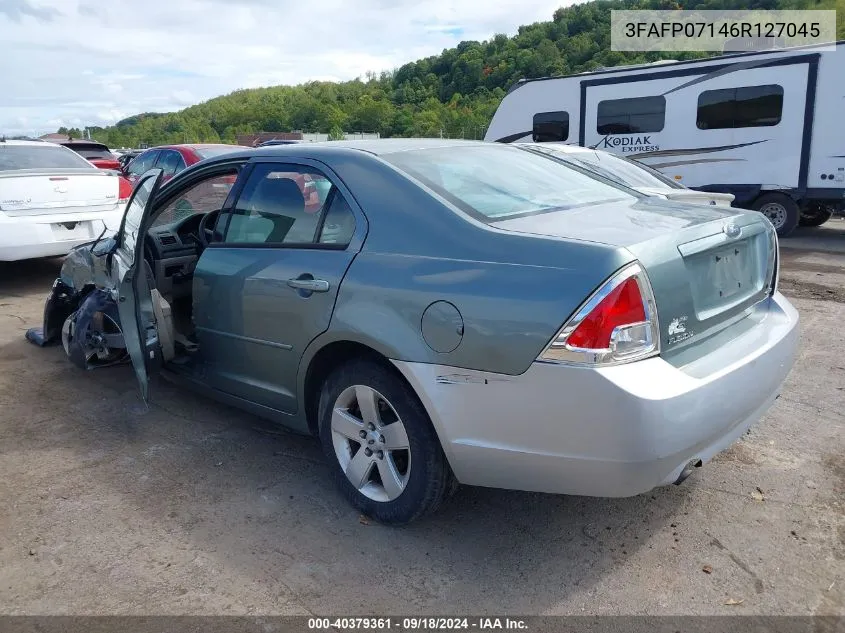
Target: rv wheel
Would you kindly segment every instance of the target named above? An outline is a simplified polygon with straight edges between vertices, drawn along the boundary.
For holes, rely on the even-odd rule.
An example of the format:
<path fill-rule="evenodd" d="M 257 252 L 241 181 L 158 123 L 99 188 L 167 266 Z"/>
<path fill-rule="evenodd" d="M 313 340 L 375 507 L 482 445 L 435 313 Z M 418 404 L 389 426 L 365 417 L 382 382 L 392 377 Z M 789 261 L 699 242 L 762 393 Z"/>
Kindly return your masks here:
<path fill-rule="evenodd" d="M 798 225 L 800 217 L 800 211 L 797 203 L 788 196 L 781 193 L 769 193 L 758 198 L 754 205 L 754 209 L 762 213 L 769 220 L 776 230 L 778 236 L 783 237 L 789 235 Z"/>
<path fill-rule="evenodd" d="M 833 208 L 822 204 L 813 204 L 802 212 L 799 223 L 800 226 L 815 227 L 820 226 L 829 220 L 833 214 Z"/>

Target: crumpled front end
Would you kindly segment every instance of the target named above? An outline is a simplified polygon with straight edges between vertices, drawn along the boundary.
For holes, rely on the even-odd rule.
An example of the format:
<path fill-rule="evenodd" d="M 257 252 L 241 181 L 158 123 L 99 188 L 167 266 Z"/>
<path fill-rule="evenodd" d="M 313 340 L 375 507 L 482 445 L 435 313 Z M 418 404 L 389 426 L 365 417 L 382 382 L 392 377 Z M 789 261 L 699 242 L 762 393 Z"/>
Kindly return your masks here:
<path fill-rule="evenodd" d="M 112 239 L 78 246 L 69 253 L 53 286 L 44 308 L 42 327 L 28 329 L 26 339 L 39 346 L 57 344 L 61 341 L 68 356 L 77 366 L 86 369 L 108 366 L 125 361 L 127 357 L 118 312 L 113 293 L 114 288 L 108 268 L 107 254 L 111 249 Z"/>

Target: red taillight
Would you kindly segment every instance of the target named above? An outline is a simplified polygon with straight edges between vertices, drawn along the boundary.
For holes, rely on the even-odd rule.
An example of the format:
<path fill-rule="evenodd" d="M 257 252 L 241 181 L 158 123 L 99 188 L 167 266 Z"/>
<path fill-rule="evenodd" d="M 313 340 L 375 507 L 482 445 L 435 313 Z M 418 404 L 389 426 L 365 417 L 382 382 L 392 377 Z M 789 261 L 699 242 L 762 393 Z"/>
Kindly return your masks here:
<path fill-rule="evenodd" d="M 123 176 L 119 176 L 119 203 L 126 203 L 130 197 L 132 192 L 133 188 L 132 184 L 125 178 Z"/>
<path fill-rule="evenodd" d="M 227 176 L 224 176 L 222 179 L 225 184 L 230 185 L 234 185 L 237 179 L 237 175 L 231 175 Z"/>
<path fill-rule="evenodd" d="M 655 301 L 651 286 L 645 272 L 637 262 L 622 269 L 598 289 L 576 312 L 557 334 L 537 360 L 592 366 L 622 363 L 649 357 L 659 352 L 659 330 Z"/>
<path fill-rule="evenodd" d="M 629 325 L 646 321 L 646 313 L 638 283 L 635 278 L 631 277 L 616 287 L 588 314 L 568 337 L 567 342 L 571 347 L 586 349 L 602 350 L 610 347 L 612 333 L 617 327 Z"/>

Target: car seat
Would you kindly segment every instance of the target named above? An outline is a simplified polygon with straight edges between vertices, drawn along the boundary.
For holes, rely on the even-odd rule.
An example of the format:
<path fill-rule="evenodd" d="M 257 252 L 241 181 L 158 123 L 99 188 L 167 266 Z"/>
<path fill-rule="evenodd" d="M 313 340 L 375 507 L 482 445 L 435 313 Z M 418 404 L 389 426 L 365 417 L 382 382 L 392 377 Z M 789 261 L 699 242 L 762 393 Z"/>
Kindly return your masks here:
<path fill-rule="evenodd" d="M 304 198 L 297 183 L 290 178 L 264 178 L 247 197 L 247 203 L 235 211 L 231 217 L 227 231 L 226 242 L 243 243 L 283 243 L 294 223 L 305 215 L 304 209 L 305 205 Z"/>

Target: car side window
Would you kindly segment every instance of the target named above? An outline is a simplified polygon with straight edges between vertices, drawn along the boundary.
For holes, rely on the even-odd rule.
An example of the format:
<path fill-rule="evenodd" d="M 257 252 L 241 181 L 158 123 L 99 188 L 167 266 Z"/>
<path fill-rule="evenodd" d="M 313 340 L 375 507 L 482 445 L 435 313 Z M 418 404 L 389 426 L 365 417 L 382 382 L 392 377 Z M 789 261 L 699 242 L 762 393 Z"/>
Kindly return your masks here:
<path fill-rule="evenodd" d="M 161 168 L 165 178 L 175 175 L 179 159 L 181 158 L 178 152 L 167 150 L 169 151 L 163 151 L 158 161 L 157 167 Z"/>
<path fill-rule="evenodd" d="M 223 242 L 229 244 L 315 244 L 324 206 L 332 198 L 325 193 L 332 188 L 327 177 L 312 167 L 280 164 L 259 164 L 254 168 L 247 181 L 234 209 L 231 211 Z"/>
<path fill-rule="evenodd" d="M 339 191 L 336 187 L 325 215 L 318 242 L 322 244 L 348 245 L 351 240 L 355 230 L 355 218 L 351 208 Z"/>
<path fill-rule="evenodd" d="M 237 178 L 237 170 L 232 168 L 231 172 L 219 173 L 195 183 L 171 198 L 159 212 L 152 225 L 154 227 L 179 221 L 194 215 L 218 211 L 222 208 Z"/>
<path fill-rule="evenodd" d="M 131 175 L 137 176 L 141 175 L 150 169 L 152 169 L 159 152 L 157 151 L 143 153 L 137 157 L 129 164 L 128 171 Z"/>
<path fill-rule="evenodd" d="M 175 164 L 174 175 L 179 173 L 184 170 L 187 166 L 183 157 L 179 152 L 174 152 L 175 156 L 176 156 L 175 160 Z"/>

